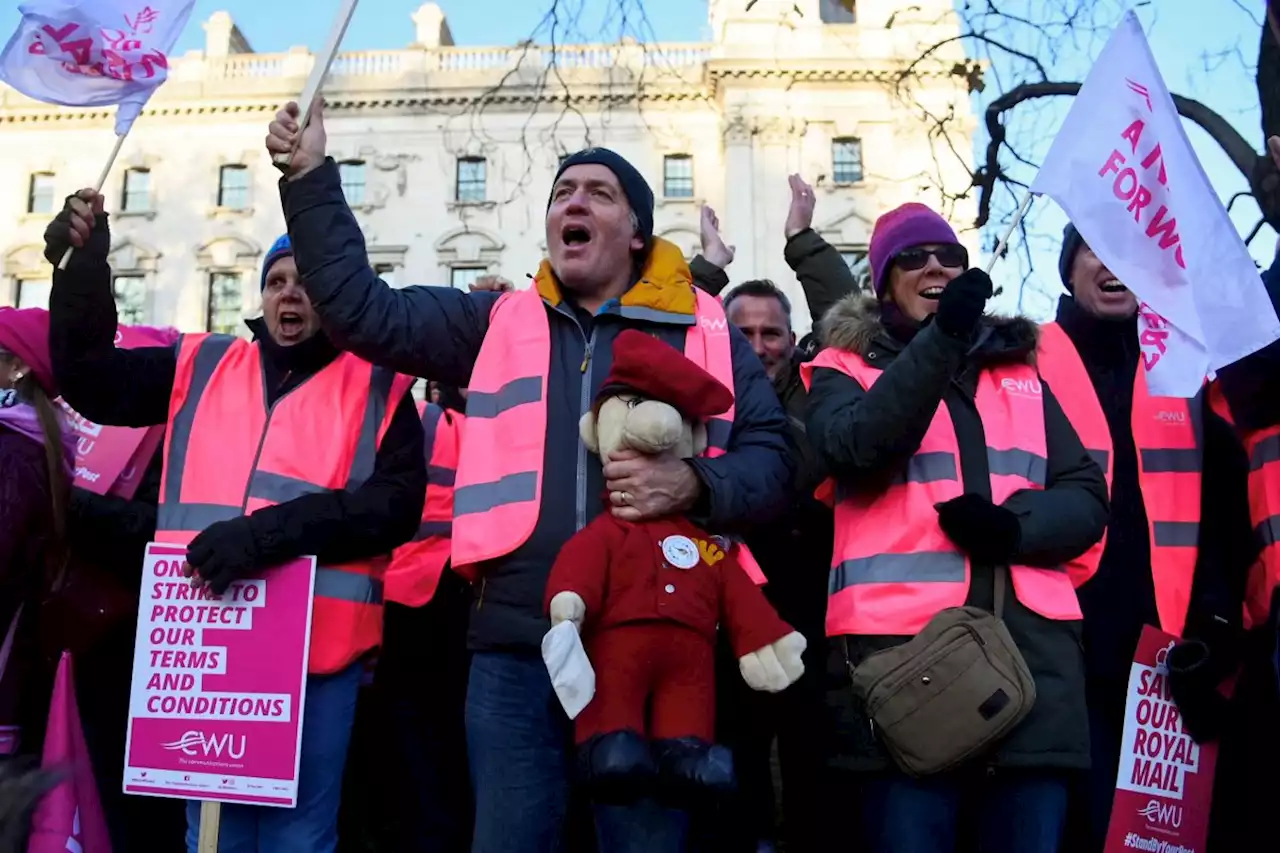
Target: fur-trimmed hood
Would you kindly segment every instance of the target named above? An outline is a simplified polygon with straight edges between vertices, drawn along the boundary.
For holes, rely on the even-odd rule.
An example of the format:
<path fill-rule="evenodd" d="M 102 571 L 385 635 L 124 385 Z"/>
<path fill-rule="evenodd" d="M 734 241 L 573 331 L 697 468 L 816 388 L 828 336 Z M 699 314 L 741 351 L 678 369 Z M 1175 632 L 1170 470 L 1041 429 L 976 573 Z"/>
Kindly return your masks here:
<path fill-rule="evenodd" d="M 856 353 L 865 357 L 874 349 L 899 350 L 903 344 L 890 335 L 882 320 L 880 302 L 875 298 L 859 292 L 846 297 L 832 307 L 821 321 L 819 332 L 822 345 Z M 986 363 L 1023 361 L 1033 365 L 1038 338 L 1038 326 L 1027 318 L 985 315 L 971 352 Z"/>

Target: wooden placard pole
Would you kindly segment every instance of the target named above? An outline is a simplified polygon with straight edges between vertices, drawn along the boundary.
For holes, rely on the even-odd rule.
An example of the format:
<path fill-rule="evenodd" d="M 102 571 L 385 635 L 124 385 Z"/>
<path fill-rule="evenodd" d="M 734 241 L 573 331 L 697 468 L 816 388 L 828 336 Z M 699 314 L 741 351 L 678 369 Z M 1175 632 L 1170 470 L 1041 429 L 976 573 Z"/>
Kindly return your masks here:
<path fill-rule="evenodd" d="M 201 853 L 218 853 L 220 815 L 221 803 L 212 801 L 202 801 L 197 850 Z"/>
<path fill-rule="evenodd" d="M 297 137 L 299 141 L 308 124 L 312 105 L 319 92 L 357 5 L 358 0 L 342 0 L 342 4 L 332 26 L 322 53 L 318 54 L 298 104 L 300 109 Z M 291 162 L 292 152 L 273 155 L 273 164 L 282 169 L 287 168 Z"/>
<path fill-rule="evenodd" d="M 116 141 L 94 187 L 95 191 L 100 194 L 112 168 L 120 152 L 127 135 L 116 135 Z M 65 271 L 73 250 L 68 248 L 60 260 L 57 268 Z"/>

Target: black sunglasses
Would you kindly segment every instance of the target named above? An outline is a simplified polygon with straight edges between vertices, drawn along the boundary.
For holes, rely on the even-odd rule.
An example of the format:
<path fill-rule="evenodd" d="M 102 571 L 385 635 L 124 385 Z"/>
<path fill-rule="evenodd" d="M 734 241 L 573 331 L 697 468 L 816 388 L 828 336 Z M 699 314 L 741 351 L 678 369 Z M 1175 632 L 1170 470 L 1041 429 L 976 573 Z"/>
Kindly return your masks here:
<path fill-rule="evenodd" d="M 928 263 L 930 256 L 935 257 L 941 266 L 949 268 L 968 268 L 968 256 L 967 251 L 963 246 L 956 244 L 943 244 L 933 248 L 915 247 L 904 250 L 896 255 L 893 262 L 895 266 L 905 271 L 912 271 L 924 268 Z"/>

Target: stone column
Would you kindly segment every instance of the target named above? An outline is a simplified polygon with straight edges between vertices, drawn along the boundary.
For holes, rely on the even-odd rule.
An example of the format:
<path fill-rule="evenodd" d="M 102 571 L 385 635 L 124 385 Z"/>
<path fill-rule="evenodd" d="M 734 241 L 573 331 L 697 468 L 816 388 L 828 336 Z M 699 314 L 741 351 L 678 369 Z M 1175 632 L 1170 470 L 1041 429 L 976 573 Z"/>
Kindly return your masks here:
<path fill-rule="evenodd" d="M 717 211 L 728 243 L 736 246 L 735 260 L 729 271 L 731 281 L 735 283 L 755 276 L 757 258 L 755 224 L 754 172 L 751 125 L 740 114 L 726 122 L 723 130 L 725 174 L 725 209 Z"/>

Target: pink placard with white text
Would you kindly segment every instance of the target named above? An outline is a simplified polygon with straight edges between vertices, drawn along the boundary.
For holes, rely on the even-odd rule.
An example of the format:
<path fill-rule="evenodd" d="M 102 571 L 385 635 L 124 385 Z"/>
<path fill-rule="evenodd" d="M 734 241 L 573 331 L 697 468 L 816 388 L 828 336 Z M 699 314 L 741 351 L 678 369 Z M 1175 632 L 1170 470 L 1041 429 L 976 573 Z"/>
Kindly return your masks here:
<path fill-rule="evenodd" d="M 315 558 L 302 558 L 268 571 L 260 578 L 234 582 L 220 598 L 206 590 L 193 590 L 184 574 L 186 547 L 150 543 L 146 550 L 131 690 L 124 779 L 124 793 L 291 808 L 296 805 L 315 571 Z"/>

